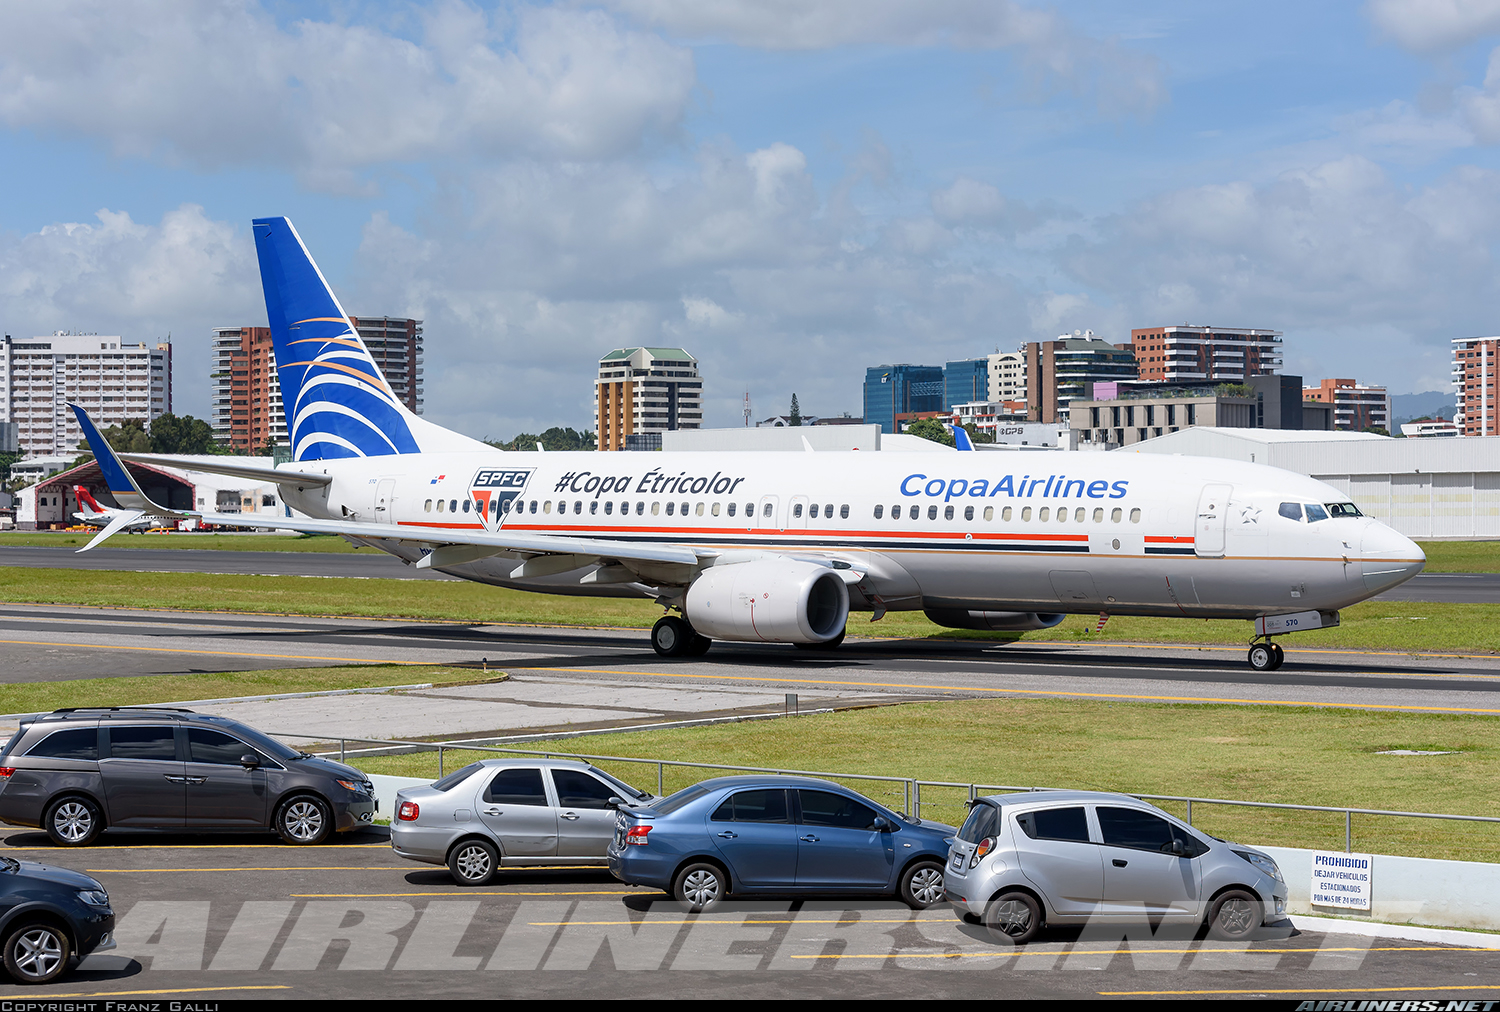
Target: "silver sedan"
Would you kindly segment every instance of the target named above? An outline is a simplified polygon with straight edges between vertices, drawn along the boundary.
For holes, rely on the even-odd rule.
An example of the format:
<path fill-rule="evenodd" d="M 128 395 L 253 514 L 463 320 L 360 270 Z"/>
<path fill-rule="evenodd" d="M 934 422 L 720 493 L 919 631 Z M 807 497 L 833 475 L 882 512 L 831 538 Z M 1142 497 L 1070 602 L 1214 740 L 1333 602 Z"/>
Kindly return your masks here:
<path fill-rule="evenodd" d="M 429 785 L 406 788 L 398 792 L 391 834 L 392 849 L 401 857 L 430 864 L 447 865 L 458 885 L 475 886 L 489 883 L 501 867 L 601 864 L 615 829 L 616 813 L 606 805 L 612 796 L 637 805 L 652 797 L 586 763 L 572 760 L 496 758 L 471 764 Z"/>

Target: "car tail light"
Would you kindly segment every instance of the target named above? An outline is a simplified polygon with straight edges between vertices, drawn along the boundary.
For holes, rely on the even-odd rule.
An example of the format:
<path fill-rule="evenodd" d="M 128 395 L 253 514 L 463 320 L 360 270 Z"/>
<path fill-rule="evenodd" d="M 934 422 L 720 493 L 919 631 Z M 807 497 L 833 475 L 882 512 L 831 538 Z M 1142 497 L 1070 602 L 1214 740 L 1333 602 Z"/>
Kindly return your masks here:
<path fill-rule="evenodd" d="M 398 821 L 415 821 L 419 816 L 419 805 L 414 802 L 407 801 L 402 803 L 399 809 L 398 816 Z"/>
<path fill-rule="evenodd" d="M 0 767 L 0 779 L 8 779 L 15 773 L 16 769 L 15 767 Z"/>
<path fill-rule="evenodd" d="M 647 837 L 653 827 L 649 825 L 631 826 L 627 829 L 624 842 L 628 845 L 647 845 L 648 842 Z"/>
<path fill-rule="evenodd" d="M 979 862 L 993 850 L 996 842 L 995 838 L 990 837 L 983 839 L 977 844 L 969 865 L 970 869 L 976 867 Z"/>

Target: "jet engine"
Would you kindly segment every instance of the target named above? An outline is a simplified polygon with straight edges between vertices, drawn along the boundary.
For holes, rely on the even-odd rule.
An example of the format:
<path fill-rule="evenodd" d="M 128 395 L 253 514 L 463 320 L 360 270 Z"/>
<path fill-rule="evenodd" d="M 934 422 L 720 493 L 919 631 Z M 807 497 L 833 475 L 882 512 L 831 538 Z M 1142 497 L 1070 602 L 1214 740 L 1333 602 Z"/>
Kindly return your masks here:
<path fill-rule="evenodd" d="M 933 623 L 950 628 L 990 631 L 1008 631 L 1021 632 L 1051 628 L 1061 623 L 1065 617 L 1063 614 L 998 611 L 969 611 L 958 609 L 931 609 L 923 612 Z"/>
<path fill-rule="evenodd" d="M 817 644 L 836 639 L 845 629 L 849 608 L 848 590 L 838 571 L 825 566 L 789 559 L 766 559 L 709 568 L 700 574 L 688 590 L 682 612 L 696 631 L 707 638 L 719 640 Z"/>

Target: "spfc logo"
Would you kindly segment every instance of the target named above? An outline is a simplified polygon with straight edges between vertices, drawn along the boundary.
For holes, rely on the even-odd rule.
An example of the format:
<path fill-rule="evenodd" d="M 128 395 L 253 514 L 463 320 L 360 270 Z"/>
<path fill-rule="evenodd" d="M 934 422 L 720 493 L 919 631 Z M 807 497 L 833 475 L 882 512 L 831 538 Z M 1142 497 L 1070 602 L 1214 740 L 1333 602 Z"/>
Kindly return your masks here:
<path fill-rule="evenodd" d="M 486 468 L 477 472 L 471 483 L 470 496 L 479 506 L 487 526 L 494 527 L 502 524 L 513 507 L 513 503 L 523 491 L 534 469 L 494 469 Z"/>

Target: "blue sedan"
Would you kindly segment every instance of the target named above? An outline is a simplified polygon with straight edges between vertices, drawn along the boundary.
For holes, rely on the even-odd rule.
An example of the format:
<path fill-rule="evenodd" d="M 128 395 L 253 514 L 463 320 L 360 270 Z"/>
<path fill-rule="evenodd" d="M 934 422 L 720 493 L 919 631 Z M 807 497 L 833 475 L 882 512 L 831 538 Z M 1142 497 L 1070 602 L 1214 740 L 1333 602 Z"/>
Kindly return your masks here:
<path fill-rule="evenodd" d="M 659 888 L 696 910 L 708 909 L 724 897 L 773 894 L 895 895 L 917 910 L 943 899 L 943 871 L 955 827 L 900 815 L 836 783 L 818 779 L 777 776 L 737 776 L 708 780 L 646 805 L 620 808 L 607 856 L 612 875 L 629 884 Z"/>

